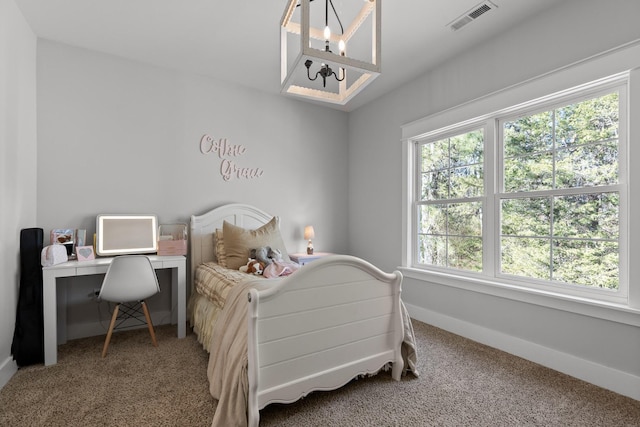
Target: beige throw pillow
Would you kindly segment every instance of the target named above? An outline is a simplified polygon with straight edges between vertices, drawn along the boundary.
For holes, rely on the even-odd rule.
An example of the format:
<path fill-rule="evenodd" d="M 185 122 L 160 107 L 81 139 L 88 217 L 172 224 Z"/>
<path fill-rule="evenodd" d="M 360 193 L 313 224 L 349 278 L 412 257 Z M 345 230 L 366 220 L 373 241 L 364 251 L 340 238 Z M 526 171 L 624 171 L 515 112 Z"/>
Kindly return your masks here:
<path fill-rule="evenodd" d="M 217 263 L 221 266 L 226 268 L 226 253 L 224 244 L 223 233 L 222 229 L 216 229 L 214 238 L 215 242 L 215 248 Z"/>
<path fill-rule="evenodd" d="M 267 246 L 281 251 L 283 259 L 288 261 L 289 259 L 286 249 L 279 230 L 279 217 L 273 217 L 270 221 L 257 229 L 253 230 L 248 230 L 224 221 L 223 226 L 224 245 L 226 254 L 226 265 L 228 269 L 238 270 L 241 266 L 246 265 L 248 260 L 251 249 Z"/>

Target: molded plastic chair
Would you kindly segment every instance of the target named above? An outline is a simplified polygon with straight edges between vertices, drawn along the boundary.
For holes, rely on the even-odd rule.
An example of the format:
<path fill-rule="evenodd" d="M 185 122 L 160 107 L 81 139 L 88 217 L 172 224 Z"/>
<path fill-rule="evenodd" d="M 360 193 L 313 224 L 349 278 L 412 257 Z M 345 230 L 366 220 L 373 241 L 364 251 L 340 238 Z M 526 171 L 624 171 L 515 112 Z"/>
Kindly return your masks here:
<path fill-rule="evenodd" d="M 141 306 L 152 339 L 153 345 L 157 347 L 157 343 L 153 326 L 147 307 L 144 300 L 160 291 L 155 271 L 148 257 L 141 255 L 122 255 L 114 258 L 108 269 L 103 281 L 99 295 L 99 299 L 116 303 L 102 352 L 102 357 L 105 358 L 113 330 L 132 317 L 144 325 L 140 311 Z M 118 318 L 120 322 L 116 325 Z"/>

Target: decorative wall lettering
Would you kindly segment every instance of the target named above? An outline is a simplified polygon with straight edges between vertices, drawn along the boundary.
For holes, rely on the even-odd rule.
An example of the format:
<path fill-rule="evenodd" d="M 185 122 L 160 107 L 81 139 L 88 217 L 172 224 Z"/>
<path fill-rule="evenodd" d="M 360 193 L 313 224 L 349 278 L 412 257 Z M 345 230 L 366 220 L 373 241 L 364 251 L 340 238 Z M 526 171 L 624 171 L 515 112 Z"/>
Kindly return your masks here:
<path fill-rule="evenodd" d="M 246 152 L 246 148 L 241 145 L 234 145 L 228 142 L 228 138 L 223 138 L 216 140 L 205 133 L 200 142 L 200 149 L 203 154 L 208 154 L 213 152 L 217 152 L 220 159 L 230 156 L 238 156 L 243 154 Z"/>
<path fill-rule="evenodd" d="M 222 160 L 220 166 L 220 173 L 224 181 L 229 181 L 234 178 L 254 179 L 262 176 L 264 172 L 261 168 L 253 168 L 241 167 L 236 164 L 234 160 L 228 158 L 231 157 L 238 157 L 242 155 L 246 152 L 246 148 L 242 145 L 238 144 L 231 144 L 227 138 L 221 138 L 217 140 L 205 133 L 200 141 L 200 152 L 205 155 L 217 153 L 217 157 Z"/>

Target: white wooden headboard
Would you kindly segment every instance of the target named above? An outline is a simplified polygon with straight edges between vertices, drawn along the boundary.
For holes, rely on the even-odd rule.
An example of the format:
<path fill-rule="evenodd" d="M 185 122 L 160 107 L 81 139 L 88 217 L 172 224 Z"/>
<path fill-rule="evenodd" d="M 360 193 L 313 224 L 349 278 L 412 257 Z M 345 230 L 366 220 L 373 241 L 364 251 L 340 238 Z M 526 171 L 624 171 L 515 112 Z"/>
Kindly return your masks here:
<path fill-rule="evenodd" d="M 251 229 L 258 228 L 271 220 L 273 216 L 256 207 L 250 205 L 233 203 L 221 206 L 213 209 L 201 215 L 192 215 L 190 223 L 190 281 L 192 289 L 195 275 L 195 270 L 197 266 L 205 262 L 214 261 L 215 257 L 214 234 L 216 229 L 222 229 L 224 220 L 230 223 L 244 228 Z"/>

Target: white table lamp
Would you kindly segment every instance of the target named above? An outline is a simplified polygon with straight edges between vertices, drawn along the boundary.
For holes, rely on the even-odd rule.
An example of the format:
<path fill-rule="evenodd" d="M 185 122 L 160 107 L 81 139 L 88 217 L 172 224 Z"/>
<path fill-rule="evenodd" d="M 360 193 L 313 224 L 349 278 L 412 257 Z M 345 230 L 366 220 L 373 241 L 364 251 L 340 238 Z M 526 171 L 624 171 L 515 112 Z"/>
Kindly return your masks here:
<path fill-rule="evenodd" d="M 304 230 L 304 239 L 309 241 L 308 242 L 307 249 L 307 253 L 308 255 L 312 255 L 314 250 L 312 242 L 312 239 L 315 238 L 315 234 L 313 226 L 306 226 Z"/>

